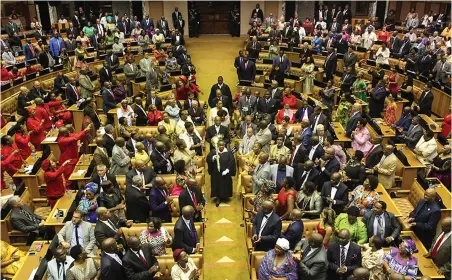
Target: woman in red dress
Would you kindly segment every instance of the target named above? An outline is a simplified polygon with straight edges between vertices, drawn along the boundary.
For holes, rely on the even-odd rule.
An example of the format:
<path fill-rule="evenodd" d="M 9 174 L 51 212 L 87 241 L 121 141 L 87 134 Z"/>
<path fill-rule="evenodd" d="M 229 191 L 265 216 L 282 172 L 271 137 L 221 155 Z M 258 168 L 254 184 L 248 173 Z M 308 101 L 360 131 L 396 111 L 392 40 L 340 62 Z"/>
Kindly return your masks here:
<path fill-rule="evenodd" d="M 189 87 L 187 85 L 187 78 L 184 76 L 180 76 L 179 80 L 177 81 L 176 88 L 176 99 L 179 100 L 187 100 L 188 98 Z"/>
<path fill-rule="evenodd" d="M 278 124 L 282 124 L 285 119 L 287 123 L 293 124 L 295 121 L 295 114 L 293 110 L 291 109 L 290 108 L 289 104 L 284 104 L 284 108 L 280 110 L 279 111 L 277 115 L 276 120 Z"/>
<path fill-rule="evenodd" d="M 286 88 L 284 92 L 283 100 L 281 103 L 282 106 L 286 105 L 284 104 L 289 104 L 291 110 L 292 109 L 297 109 L 297 99 L 295 95 L 293 95 L 290 89 L 291 88 Z"/>
<path fill-rule="evenodd" d="M 389 33 L 387 31 L 387 27 L 385 26 L 384 25 L 382 31 L 380 31 L 378 36 L 378 40 L 385 42 L 388 42 L 389 37 Z"/>
<path fill-rule="evenodd" d="M 44 133 L 43 126 L 44 120 L 39 121 L 35 116 L 35 110 L 33 109 L 29 109 L 29 116 L 27 119 L 27 127 L 28 131 L 32 132 L 30 136 L 30 140 L 31 142 L 34 146 L 37 151 L 41 150 L 41 143 L 46 137 Z"/>
<path fill-rule="evenodd" d="M 334 210 L 330 208 L 324 208 L 324 209 L 320 215 L 320 221 L 318 225 L 317 224 L 317 229 L 318 233 L 322 235 L 324 239 L 323 243 L 326 249 L 328 248 L 329 242 L 334 232 L 334 221 L 336 217 L 336 214 Z"/>
<path fill-rule="evenodd" d="M 314 26 L 310 19 L 311 18 L 306 18 L 305 22 L 303 24 L 303 28 L 305 29 L 306 35 L 310 36 L 314 30 Z"/>
<path fill-rule="evenodd" d="M 388 88 L 390 92 L 397 94 L 398 92 L 398 83 L 397 83 L 399 75 L 398 76 L 397 68 L 393 68 L 392 72 L 388 80 L 389 84 Z"/>
<path fill-rule="evenodd" d="M 442 141 L 445 145 L 447 143 L 447 139 L 451 138 L 450 137 L 451 131 L 451 120 L 452 122 L 451 113 L 451 108 L 445 117 L 442 123 L 442 129 L 440 134 L 438 138 L 438 140 Z"/>
<path fill-rule="evenodd" d="M 163 120 L 163 115 L 161 111 L 157 110 L 156 106 L 153 104 L 151 104 L 148 109 L 148 125 L 151 126 L 157 126 L 160 121 Z"/>
<path fill-rule="evenodd" d="M 25 160 L 31 155 L 32 149 L 34 149 L 33 145 L 30 141 L 30 136 L 32 133 L 31 131 L 27 131 L 26 126 L 25 124 L 22 125 L 17 127 L 14 140 L 17 146 L 21 151 L 21 155 L 24 160 Z"/>
<path fill-rule="evenodd" d="M 296 193 L 295 189 L 294 188 L 295 184 L 295 180 L 291 177 L 285 177 L 282 182 L 281 185 L 282 188 L 278 194 L 278 204 L 276 208 L 276 213 L 280 216 L 281 220 L 286 220 L 288 219 L 290 214 L 294 208 L 295 207 Z"/>

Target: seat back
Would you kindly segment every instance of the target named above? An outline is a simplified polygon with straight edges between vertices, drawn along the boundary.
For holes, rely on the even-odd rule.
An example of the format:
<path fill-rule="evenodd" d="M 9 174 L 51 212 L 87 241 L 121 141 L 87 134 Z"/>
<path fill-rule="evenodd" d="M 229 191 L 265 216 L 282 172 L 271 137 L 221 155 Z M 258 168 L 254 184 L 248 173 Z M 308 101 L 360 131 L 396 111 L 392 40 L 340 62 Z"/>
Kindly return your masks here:
<path fill-rule="evenodd" d="M 140 133 L 141 133 L 144 135 L 148 133 L 149 133 L 155 137 L 159 134 L 157 130 L 158 127 L 156 126 L 139 126 L 141 127 L 137 127 Z M 201 137 L 202 138 L 203 138 L 204 140 L 206 127 L 204 126 L 196 126 L 196 129 Z"/>
<path fill-rule="evenodd" d="M 140 237 L 141 232 L 145 230 L 147 228 L 146 224 L 139 223 L 141 224 L 136 224 L 129 228 L 124 227 L 120 228 L 122 229 L 123 237 L 124 237 L 126 241 L 130 236 Z M 174 229 L 175 223 L 163 223 L 162 226 L 163 227 L 167 230 L 168 234 L 174 239 Z M 203 223 L 194 223 L 199 238 L 204 237 L 204 228 Z"/>
<path fill-rule="evenodd" d="M 178 198 L 178 196 L 170 196 L 173 198 L 173 202 L 170 204 L 171 216 L 174 217 L 180 217 L 180 208 Z"/>
<path fill-rule="evenodd" d="M 420 199 L 424 198 L 424 189 L 418 184 L 416 180 L 414 180 L 409 194 L 408 197 L 409 202 L 415 207 L 418 203 Z"/>
<path fill-rule="evenodd" d="M 244 192 L 245 193 L 252 193 L 253 187 L 253 185 L 252 176 L 248 175 L 243 175 L 242 173 L 241 178 L 241 185 Z"/>
<path fill-rule="evenodd" d="M 126 183 L 126 176 L 124 175 L 117 175 L 116 178 L 116 180 L 120 189 L 122 195 L 125 195 Z"/>
<path fill-rule="evenodd" d="M 160 270 L 160 273 L 164 274 L 158 279 L 171 280 L 171 275 L 171 271 L 172 267 L 176 264 L 173 257 L 171 256 L 158 256 L 157 258 Z M 191 258 L 198 269 L 202 269 L 203 267 L 203 258 L 202 254 L 194 254 L 189 256 Z"/>

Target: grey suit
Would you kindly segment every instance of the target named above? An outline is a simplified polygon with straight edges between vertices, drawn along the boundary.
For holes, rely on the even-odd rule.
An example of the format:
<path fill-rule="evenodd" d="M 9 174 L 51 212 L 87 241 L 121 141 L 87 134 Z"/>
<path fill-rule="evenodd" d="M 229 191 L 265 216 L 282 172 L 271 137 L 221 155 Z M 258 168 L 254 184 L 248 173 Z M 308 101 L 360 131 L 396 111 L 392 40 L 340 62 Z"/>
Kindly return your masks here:
<path fill-rule="evenodd" d="M 246 134 L 248 126 L 245 121 L 242 121 L 240 125 L 240 137 L 243 138 Z M 257 125 L 253 123 L 251 123 L 250 126 L 253 130 L 253 134 L 255 134 L 257 130 Z"/>
<path fill-rule="evenodd" d="M 443 240 L 442 244 L 438 247 L 436 255 L 433 259 L 433 260 L 446 279 L 451 279 L 451 237 L 450 235 L 447 239 Z M 438 239 L 443 232 L 440 227 L 437 230 L 430 249 L 429 252 L 431 254 L 434 247 L 435 246 Z"/>
<path fill-rule="evenodd" d="M 267 128 L 263 129 L 262 131 L 262 129 L 255 135 L 256 137 L 256 143 L 260 143 L 262 147 L 262 151 L 266 153 L 269 153 L 270 151 L 270 146 L 272 138 L 272 134 L 270 130 Z"/>
<path fill-rule="evenodd" d="M 89 222 L 83 221 L 80 224 L 82 232 L 82 236 L 83 242 L 82 246 L 88 254 L 90 256 L 94 256 L 97 254 L 97 250 L 96 241 L 94 233 L 94 227 Z M 73 235 L 73 231 L 74 227 L 72 221 L 67 221 L 64 226 L 57 235 L 58 237 L 59 243 L 66 242 L 70 243 Z"/>
<path fill-rule="evenodd" d="M 406 134 L 405 141 L 405 142 L 410 149 L 414 149 L 419 140 L 423 135 L 423 129 L 421 125 L 419 123 L 415 128 L 413 124 L 411 124 Z"/>
<path fill-rule="evenodd" d="M 326 252 L 323 246 L 319 248 L 311 248 L 308 244 L 307 240 L 305 238 L 301 243 L 301 247 L 303 251 L 302 257 L 298 265 L 298 271 L 300 279 L 309 280 L 325 280 L 327 277 L 327 269 L 328 265 L 327 256 Z M 308 253 L 313 250 L 313 252 L 308 255 Z"/>
<path fill-rule="evenodd" d="M 444 64 L 440 59 L 436 64 L 433 70 L 436 74 L 435 77 L 435 81 L 440 82 L 444 84 L 448 83 L 448 76 L 452 75 L 451 74 L 451 65 L 449 62 L 445 61 Z"/>
<path fill-rule="evenodd" d="M 277 173 L 279 164 L 272 164 L 274 165 L 270 165 L 270 179 L 276 184 L 277 177 Z M 294 172 L 294 168 L 288 165 L 286 165 L 286 176 L 289 177 L 293 177 Z"/>
<path fill-rule="evenodd" d="M 270 177 L 270 164 L 271 163 L 267 162 L 263 165 L 259 164 L 255 167 L 252 179 L 253 179 L 253 194 L 257 194 L 261 187 L 262 181 L 264 179 L 269 179 Z"/>
<path fill-rule="evenodd" d="M 112 161 L 111 165 L 110 174 L 115 175 L 126 175 L 129 169 L 129 167 L 131 160 L 126 151 L 124 147 L 122 148 L 116 145 L 113 147 L 112 154 Z"/>
<path fill-rule="evenodd" d="M 257 98 L 254 96 L 241 96 L 239 100 L 239 104 L 238 105 L 241 116 L 244 117 L 247 115 L 253 115 L 256 113 L 257 109 Z"/>
<path fill-rule="evenodd" d="M 139 71 L 138 66 L 134 63 L 130 64 L 128 63 L 124 65 L 123 70 L 126 77 L 126 83 L 128 87 L 129 95 L 132 95 L 132 86 L 131 82 L 135 80 L 135 79 L 139 73 Z"/>

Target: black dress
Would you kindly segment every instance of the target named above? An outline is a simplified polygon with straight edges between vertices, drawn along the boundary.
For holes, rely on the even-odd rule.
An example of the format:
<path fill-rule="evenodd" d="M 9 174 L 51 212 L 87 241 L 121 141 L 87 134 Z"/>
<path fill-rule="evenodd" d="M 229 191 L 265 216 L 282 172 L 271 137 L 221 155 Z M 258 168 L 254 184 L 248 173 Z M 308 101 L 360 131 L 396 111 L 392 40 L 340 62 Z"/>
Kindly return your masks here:
<path fill-rule="evenodd" d="M 224 152 L 219 154 L 220 158 L 220 172 L 218 169 L 216 160 L 213 160 L 213 156 L 217 154 L 216 153 L 215 148 L 209 152 L 207 159 L 208 167 L 208 172 L 211 176 L 211 197 L 215 197 L 222 200 L 232 197 L 233 192 L 232 177 L 236 175 L 236 169 L 235 160 L 233 155 L 230 151 Z M 223 176 L 222 173 L 227 169 L 229 169 L 229 173 Z"/>
<path fill-rule="evenodd" d="M 123 201 L 123 198 L 118 189 L 114 188 L 114 192 L 112 194 L 108 194 L 105 192 L 100 193 L 97 199 L 99 208 L 100 207 L 105 207 L 108 209 L 114 208 L 115 207 Z"/>
<path fill-rule="evenodd" d="M 278 71 L 274 69 L 272 69 L 269 76 L 270 81 L 276 80 L 278 83 L 278 87 L 284 87 L 284 73 L 280 71 Z"/>
<path fill-rule="evenodd" d="M 365 168 L 365 166 L 361 163 L 349 162 L 346 166 L 344 170 L 346 175 L 349 179 L 348 181 L 344 182 L 347 186 L 349 190 L 353 190 L 356 186 L 361 185 L 362 185 L 366 177 Z"/>

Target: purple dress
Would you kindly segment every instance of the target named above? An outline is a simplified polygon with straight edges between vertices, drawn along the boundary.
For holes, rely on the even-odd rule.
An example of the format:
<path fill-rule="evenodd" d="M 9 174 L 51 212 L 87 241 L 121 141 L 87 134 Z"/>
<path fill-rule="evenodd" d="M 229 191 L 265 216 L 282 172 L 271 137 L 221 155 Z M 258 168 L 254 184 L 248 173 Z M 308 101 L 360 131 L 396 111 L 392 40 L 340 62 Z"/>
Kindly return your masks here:
<path fill-rule="evenodd" d="M 386 254 L 384 258 L 384 261 L 386 261 L 391 269 L 400 274 L 411 277 L 412 279 L 416 279 L 416 277 L 418 269 L 418 263 L 417 258 L 413 257 L 410 257 L 408 261 L 401 258 L 398 253 L 399 248 L 392 248 L 391 251 Z"/>
<path fill-rule="evenodd" d="M 297 265 L 294 260 L 292 256 L 289 252 L 286 252 L 286 258 L 282 264 L 278 267 L 274 267 L 275 254 L 275 249 L 268 251 L 266 255 L 262 258 L 259 269 L 258 274 L 258 280 L 268 280 L 272 277 L 277 277 L 284 278 L 288 280 L 298 280 L 297 269 Z"/>

